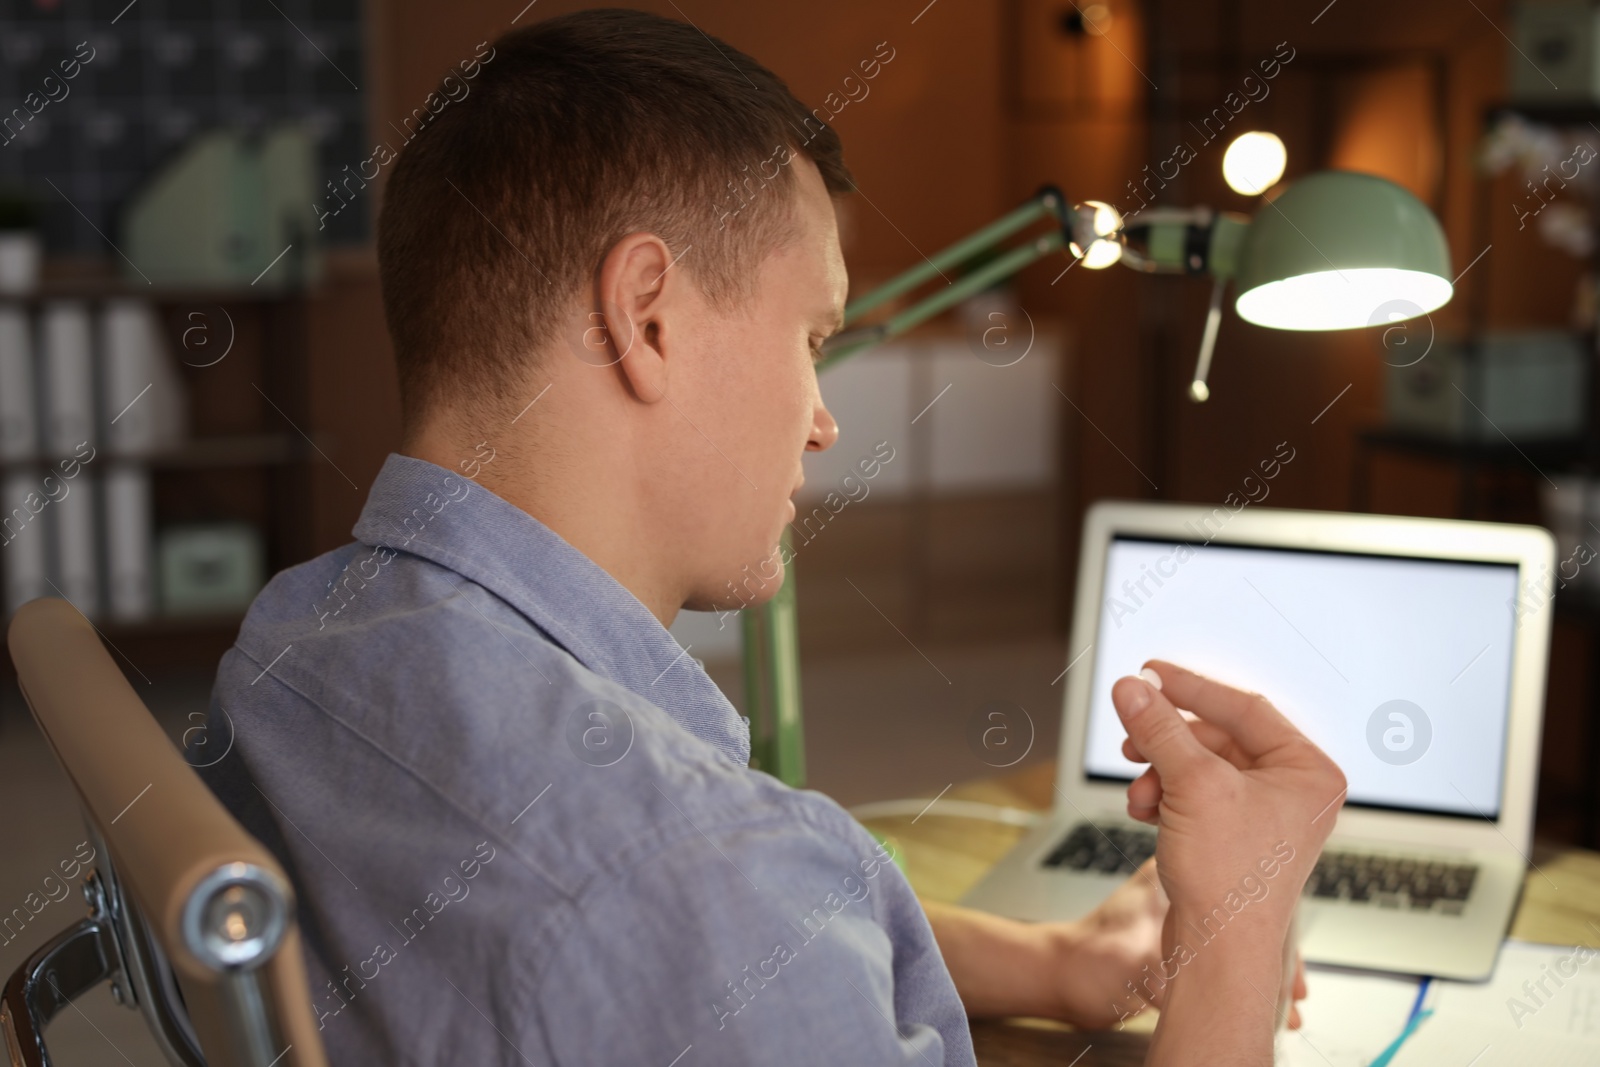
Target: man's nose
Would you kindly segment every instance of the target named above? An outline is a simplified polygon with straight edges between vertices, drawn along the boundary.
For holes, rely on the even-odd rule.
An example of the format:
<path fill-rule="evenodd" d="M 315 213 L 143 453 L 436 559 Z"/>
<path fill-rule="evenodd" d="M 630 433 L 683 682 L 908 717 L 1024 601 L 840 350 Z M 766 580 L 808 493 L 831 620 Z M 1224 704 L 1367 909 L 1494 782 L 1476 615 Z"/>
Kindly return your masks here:
<path fill-rule="evenodd" d="M 833 446 L 839 435 L 838 425 L 824 404 L 819 401 L 816 405 L 811 433 L 807 446 L 807 451 L 823 451 Z"/>

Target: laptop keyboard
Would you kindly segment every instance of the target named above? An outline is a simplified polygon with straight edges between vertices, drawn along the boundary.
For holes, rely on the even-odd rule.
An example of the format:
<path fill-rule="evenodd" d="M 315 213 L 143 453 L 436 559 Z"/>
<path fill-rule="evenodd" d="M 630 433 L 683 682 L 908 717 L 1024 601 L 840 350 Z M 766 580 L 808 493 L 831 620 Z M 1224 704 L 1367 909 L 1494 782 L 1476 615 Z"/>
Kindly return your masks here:
<path fill-rule="evenodd" d="M 1043 862 L 1043 866 L 1072 870 L 1130 874 L 1155 852 L 1155 831 L 1119 826 L 1098 827 L 1087 823 L 1077 824 Z"/>
<path fill-rule="evenodd" d="M 1436 910 L 1445 915 L 1461 915 L 1479 871 L 1476 865 L 1331 851 L 1325 851 L 1307 883 L 1306 893 L 1318 898 L 1386 908 L 1419 911 Z"/>
<path fill-rule="evenodd" d="M 1325 851 L 1308 879 L 1304 892 L 1315 898 L 1383 908 L 1422 911 L 1433 910 L 1446 915 L 1460 915 L 1476 881 L 1478 866 L 1340 851 Z M 1128 875 L 1155 851 L 1155 831 L 1123 826 L 1099 827 L 1081 822 L 1042 860 L 1045 867 Z"/>

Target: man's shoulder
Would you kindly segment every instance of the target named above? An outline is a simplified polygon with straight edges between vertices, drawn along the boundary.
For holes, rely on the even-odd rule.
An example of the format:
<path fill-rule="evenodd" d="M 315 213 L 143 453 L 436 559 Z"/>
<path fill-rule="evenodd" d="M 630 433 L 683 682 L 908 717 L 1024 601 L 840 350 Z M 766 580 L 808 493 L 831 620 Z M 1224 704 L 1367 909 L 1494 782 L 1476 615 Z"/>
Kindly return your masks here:
<path fill-rule="evenodd" d="M 287 642 L 332 649 L 343 643 L 368 641 L 374 628 L 425 617 L 433 610 L 450 608 L 446 601 L 464 583 L 462 577 L 425 559 L 394 548 L 351 542 L 275 574 L 252 602 L 240 627 L 239 649 L 253 658 Z"/>
<path fill-rule="evenodd" d="M 530 711 L 579 702 L 582 694 L 617 688 L 593 673 L 509 603 L 482 586 L 428 560 L 396 550 L 352 543 L 279 573 L 255 599 L 217 676 L 217 697 L 276 709 L 291 705 L 338 720 L 357 739 L 414 751 L 418 759 L 459 749 L 439 735 L 452 735 L 481 757 L 510 754 L 511 735 L 496 745 L 479 732 L 538 720 Z"/>
<path fill-rule="evenodd" d="M 395 785 L 335 770 L 381 762 L 381 777 L 401 776 L 422 787 L 439 803 L 501 834 L 512 848 L 539 857 L 536 865 L 569 892 L 589 878 L 618 875 L 689 835 L 721 838 L 761 824 L 767 833 L 819 835 L 837 844 L 860 845 L 862 831 L 837 804 L 820 794 L 790 789 L 769 776 L 737 766 L 646 698 L 590 670 L 499 597 L 444 568 L 402 553 L 367 579 L 360 565 L 375 549 L 350 545 L 279 574 L 259 596 L 219 673 L 215 696 L 247 739 L 252 772 L 276 765 L 298 776 L 343 779 L 340 792 L 381 807 Z M 323 617 L 312 610 L 331 583 L 349 586 L 338 614 Z"/>
<path fill-rule="evenodd" d="M 530 1033 L 580 1059 L 594 1036 L 587 1012 L 624 1003 L 655 1026 L 691 1028 L 684 1044 L 717 1035 L 731 1057 L 790 1031 L 775 995 L 751 1009 L 726 998 L 729 979 L 772 962 L 774 937 L 786 940 L 799 960 L 783 964 L 786 986 L 801 998 L 859 998 L 836 977 L 845 973 L 868 994 L 884 981 L 921 992 L 952 1036 L 960 1029 L 959 1005 L 912 892 L 883 848 L 833 800 L 739 765 L 650 700 L 649 678 L 628 687 L 592 671 L 508 603 L 448 569 L 406 555 L 387 561 L 372 579 L 357 569 L 372 550 L 351 545 L 280 575 L 262 594 L 219 674 L 212 715 L 227 712 L 231 750 L 202 773 L 247 826 L 283 859 L 300 892 L 313 977 L 382 973 L 394 1004 L 422 994 L 423 976 L 464 966 L 482 979 L 462 991 L 481 1003 L 498 997 Z M 353 572 L 343 609 L 325 619 L 311 610 L 316 597 Z M 849 1041 L 894 1038 L 869 1009 Z M 374 960 L 370 931 L 378 930 L 401 964 Z M 331 1018 L 344 1014 L 340 999 L 329 993 L 317 1008 Z M 395 1018 L 372 1031 L 407 1033 L 417 1024 Z M 349 1042 L 368 1039 L 359 1027 L 340 1031 Z M 378 1010 L 389 998 L 355 1001 Z"/>

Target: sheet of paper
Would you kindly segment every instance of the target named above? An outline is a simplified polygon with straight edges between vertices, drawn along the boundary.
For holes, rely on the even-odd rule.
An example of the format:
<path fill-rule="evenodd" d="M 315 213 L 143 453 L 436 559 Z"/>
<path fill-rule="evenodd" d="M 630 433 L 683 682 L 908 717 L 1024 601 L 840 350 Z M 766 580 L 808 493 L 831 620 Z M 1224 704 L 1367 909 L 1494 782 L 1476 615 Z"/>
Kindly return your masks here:
<path fill-rule="evenodd" d="M 1592 1042 L 1555 1034 L 1526 1030 L 1520 1033 L 1495 1024 L 1465 1023 L 1433 1017 L 1426 1020 L 1399 1050 L 1390 1067 L 1582 1067 L 1592 1067 L 1597 1061 L 1597 1046 Z"/>
<path fill-rule="evenodd" d="M 1479 983 L 1436 981 L 1426 1003 L 1435 1012 L 1402 1048 L 1391 1067 L 1421 1067 L 1435 1063 L 1495 1067 L 1535 1063 L 1543 1067 L 1562 1067 L 1600 1063 L 1600 950 L 1508 941 L 1503 945 L 1492 979 Z"/>
<path fill-rule="evenodd" d="M 1508 940 L 1502 947 L 1492 979 L 1483 983 L 1439 982 L 1429 999 L 1438 1016 L 1464 1021 L 1473 1019 L 1493 1023 L 1511 1033 L 1533 1032 L 1586 1038 L 1600 1046 L 1600 949 L 1553 946 Z"/>
<path fill-rule="evenodd" d="M 1339 968 L 1307 967 L 1307 998 L 1299 1003 L 1303 1026 L 1299 1031 L 1287 1031 L 1279 1035 L 1276 1048 L 1275 1067 L 1364 1067 L 1402 1032 L 1417 993 L 1419 980 Z"/>

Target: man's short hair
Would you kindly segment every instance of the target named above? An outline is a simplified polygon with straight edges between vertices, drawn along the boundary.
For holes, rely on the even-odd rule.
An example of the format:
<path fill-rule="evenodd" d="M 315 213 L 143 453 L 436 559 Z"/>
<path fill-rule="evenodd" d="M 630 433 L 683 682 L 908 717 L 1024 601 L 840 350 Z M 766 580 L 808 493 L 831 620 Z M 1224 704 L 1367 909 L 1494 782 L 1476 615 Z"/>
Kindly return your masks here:
<path fill-rule="evenodd" d="M 385 315 L 397 357 L 404 420 L 409 431 L 439 401 L 486 413 L 514 400 L 513 389 L 525 383 L 531 351 L 572 329 L 561 317 L 593 279 L 604 255 L 626 233 L 642 231 L 658 234 L 716 307 L 728 311 L 750 295 L 759 262 L 792 232 L 795 181 L 790 153 L 810 157 L 834 195 L 852 188 L 838 137 L 756 61 L 688 24 L 637 11 L 610 9 L 567 14 L 511 32 L 496 40 L 469 80 L 449 75 L 395 162 L 379 218 L 377 247 Z"/>

